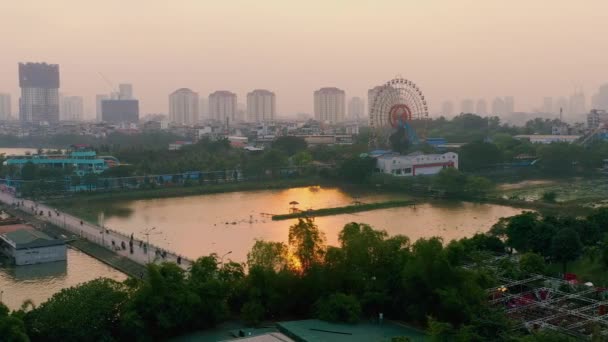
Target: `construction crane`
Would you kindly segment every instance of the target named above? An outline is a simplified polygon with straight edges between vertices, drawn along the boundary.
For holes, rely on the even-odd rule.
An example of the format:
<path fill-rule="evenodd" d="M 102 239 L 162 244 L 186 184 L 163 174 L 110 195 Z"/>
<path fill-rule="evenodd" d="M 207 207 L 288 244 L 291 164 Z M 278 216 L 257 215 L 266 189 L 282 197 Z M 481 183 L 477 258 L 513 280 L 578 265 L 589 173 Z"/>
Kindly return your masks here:
<path fill-rule="evenodd" d="M 111 93 L 110 91 L 110 96 L 115 93 L 119 93 L 113 83 L 106 78 L 101 72 L 98 72 L 98 74 L 103 81 L 110 87 Z"/>

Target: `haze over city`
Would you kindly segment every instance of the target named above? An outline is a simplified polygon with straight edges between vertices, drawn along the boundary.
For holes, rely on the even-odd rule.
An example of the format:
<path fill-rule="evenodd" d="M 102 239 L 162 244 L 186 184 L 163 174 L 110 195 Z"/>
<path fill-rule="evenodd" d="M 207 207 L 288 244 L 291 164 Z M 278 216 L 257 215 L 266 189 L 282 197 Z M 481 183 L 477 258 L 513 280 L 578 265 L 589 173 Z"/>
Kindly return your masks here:
<path fill-rule="evenodd" d="M 95 116 L 95 94 L 110 92 L 109 86 L 97 73 L 101 73 L 114 83 L 132 83 L 143 113 L 167 113 L 168 94 L 181 87 L 191 88 L 203 97 L 220 88 L 236 92 L 240 102 L 245 102 L 245 93 L 258 88 L 270 89 L 277 94 L 277 113 L 287 117 L 299 112 L 312 113 L 312 92 L 320 87 L 333 86 L 346 90 L 346 96 L 365 97 L 367 90 L 399 74 L 416 82 L 427 96 L 431 115 L 438 112 L 444 99 L 454 101 L 456 108 L 463 98 L 485 98 L 488 103 L 496 96 L 514 96 L 516 111 L 528 111 L 541 106 L 543 96 L 569 96 L 576 88 L 584 90 L 587 101 L 608 78 L 608 60 L 601 49 L 608 28 L 605 24 L 608 3 L 600 0 L 581 3 L 565 1 L 331 1 L 312 0 L 303 2 L 269 1 L 260 2 L 240 1 L 220 2 L 200 1 L 106 1 L 93 6 L 88 2 L 65 0 L 50 1 L 3 1 L 0 11 L 4 47 L 0 56 L 0 92 L 10 92 L 16 109 L 19 96 L 17 63 L 30 61 L 60 64 L 61 93 L 84 96 L 87 120 Z"/>

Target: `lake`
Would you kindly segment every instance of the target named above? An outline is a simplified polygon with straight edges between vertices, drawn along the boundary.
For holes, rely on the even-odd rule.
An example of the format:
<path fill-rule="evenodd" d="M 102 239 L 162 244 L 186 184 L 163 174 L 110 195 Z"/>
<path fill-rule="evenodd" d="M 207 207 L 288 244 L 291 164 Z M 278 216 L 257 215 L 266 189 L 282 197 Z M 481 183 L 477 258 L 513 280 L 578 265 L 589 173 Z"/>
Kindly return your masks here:
<path fill-rule="evenodd" d="M 99 203 L 91 204 L 104 214 L 104 225 L 145 240 L 144 229 L 156 226 L 155 233 L 149 236 L 150 242 L 188 257 L 195 258 L 212 253 L 223 255 L 230 252 L 226 259 L 242 262 L 246 260 L 246 256 L 256 239 L 287 242 L 289 226 L 297 220 L 272 221 L 269 214 L 287 213 L 291 207 L 290 202 L 295 201 L 300 210 L 349 205 L 356 200 L 367 203 L 371 202 L 407 198 L 403 196 L 391 194 L 353 194 L 337 188 L 302 187 L 282 190 L 270 190 L 226 193 L 186 197 L 140 200 L 107 204 L 108 208 L 99 207 Z M 414 240 L 425 237 L 440 236 L 447 241 L 473 235 L 478 232 L 486 232 L 499 218 L 519 214 L 521 209 L 498 205 L 442 201 L 415 205 L 417 206 L 386 209 L 316 218 L 315 222 L 325 234 L 328 244 L 337 245 L 338 234 L 344 225 L 353 221 L 367 223 L 377 229 L 385 229 L 390 235 L 403 234 Z"/>

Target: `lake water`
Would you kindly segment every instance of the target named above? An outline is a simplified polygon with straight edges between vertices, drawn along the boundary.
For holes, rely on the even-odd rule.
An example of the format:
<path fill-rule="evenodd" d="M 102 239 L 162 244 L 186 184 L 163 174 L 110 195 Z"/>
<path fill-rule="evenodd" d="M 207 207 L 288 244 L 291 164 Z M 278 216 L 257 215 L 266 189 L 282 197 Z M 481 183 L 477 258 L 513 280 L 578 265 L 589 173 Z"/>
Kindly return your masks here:
<path fill-rule="evenodd" d="M 126 275 L 83 253 L 69 248 L 67 255 L 67 262 L 57 262 L 34 265 L 20 266 L 0 266 L 0 290 L 2 294 L 1 301 L 11 309 L 18 309 L 24 300 L 31 299 L 37 306 L 62 289 L 73 286 L 101 277 L 111 278 L 120 281 L 127 279 Z"/>
<path fill-rule="evenodd" d="M 170 198 L 132 201 L 112 204 L 112 208 L 104 209 L 104 225 L 129 234 L 133 233 L 138 239 L 144 239 L 143 230 L 155 226 L 157 235 L 150 235 L 150 242 L 192 258 L 196 258 L 214 252 L 221 255 L 231 252 L 226 258 L 236 261 L 246 261 L 246 256 L 256 239 L 287 242 L 289 226 L 297 220 L 272 221 L 268 214 L 288 213 L 291 201 L 298 201 L 298 209 L 333 207 L 351 204 L 355 200 L 366 202 L 405 198 L 401 196 L 386 194 L 360 194 L 356 196 L 336 188 L 303 187 L 281 190 L 271 190 L 228 193 L 177 198 Z M 518 214 L 523 210 L 505 206 L 456 202 L 432 202 L 409 207 L 394 208 L 316 218 L 315 222 L 325 234 L 328 244 L 336 246 L 339 231 L 350 221 L 367 223 L 378 229 L 385 229 L 390 235 L 403 234 L 414 240 L 424 237 L 441 236 L 447 241 L 487 231 L 499 218 Z"/>

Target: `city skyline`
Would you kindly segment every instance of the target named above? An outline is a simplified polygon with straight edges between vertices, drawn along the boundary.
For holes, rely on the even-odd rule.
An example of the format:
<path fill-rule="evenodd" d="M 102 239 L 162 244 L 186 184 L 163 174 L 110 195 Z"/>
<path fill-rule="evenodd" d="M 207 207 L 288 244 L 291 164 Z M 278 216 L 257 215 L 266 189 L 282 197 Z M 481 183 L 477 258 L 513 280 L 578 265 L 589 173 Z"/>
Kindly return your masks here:
<path fill-rule="evenodd" d="M 565 1 L 513 1 L 506 3 L 475 1 L 456 3 L 441 1 L 416 2 L 394 1 L 336 1 L 329 4 L 319 0 L 296 3 L 269 1 L 254 5 L 244 1 L 205 3 L 187 0 L 180 6 L 168 6 L 158 1 L 107 1 L 93 12 L 84 3 L 73 0 L 56 0 L 53 5 L 26 0 L 5 4 L 0 14 L 0 22 L 10 33 L 3 38 L 6 48 L 0 58 L 0 92 L 12 94 L 13 108 L 17 108 L 18 92 L 16 64 L 28 61 L 44 61 L 61 65 L 63 92 L 84 97 L 88 118 L 93 117 L 95 94 L 108 93 L 108 84 L 98 76 L 100 72 L 117 86 L 123 82 L 133 83 L 142 106 L 142 113 L 166 112 L 167 94 L 176 89 L 186 87 L 206 95 L 217 89 L 229 89 L 242 98 L 253 88 L 274 89 L 281 115 L 314 112 L 309 94 L 324 84 L 331 84 L 345 90 L 348 97 L 365 97 L 366 91 L 400 74 L 419 85 L 427 97 L 431 114 L 439 112 L 442 101 L 473 97 L 490 99 L 507 93 L 517 99 L 517 110 L 526 111 L 539 103 L 544 96 L 569 96 L 577 85 L 584 88 L 588 99 L 607 78 L 608 62 L 600 53 L 580 54 L 598 49 L 597 40 L 608 32 L 598 17 L 608 9 L 608 3 L 593 0 L 581 6 Z M 36 15 L 43 9 L 46 16 Z M 569 25 L 554 25 L 560 21 Z M 535 27 L 534 33 L 526 28 Z"/>

